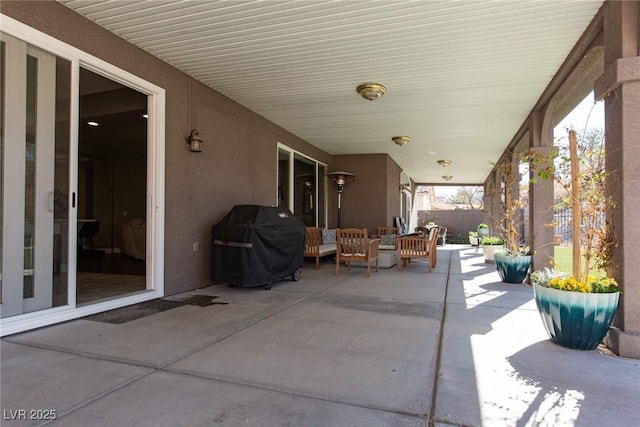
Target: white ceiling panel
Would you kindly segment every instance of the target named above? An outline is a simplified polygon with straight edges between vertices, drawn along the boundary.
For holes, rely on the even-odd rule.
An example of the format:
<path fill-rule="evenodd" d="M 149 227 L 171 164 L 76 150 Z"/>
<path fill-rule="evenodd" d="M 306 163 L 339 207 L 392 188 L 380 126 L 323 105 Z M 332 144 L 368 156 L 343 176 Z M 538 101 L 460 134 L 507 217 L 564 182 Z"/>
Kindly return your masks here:
<path fill-rule="evenodd" d="M 442 183 L 443 168 L 434 163 L 438 159 L 452 159 L 445 173 L 455 177 L 450 183 L 482 183 L 490 169 L 520 127 L 566 56 L 601 6 L 603 0 L 441 1 L 421 0 L 263 1 L 191 1 L 151 0 L 145 1 L 57 0 L 72 9 L 331 154 L 387 153 L 418 182 Z M 356 95 L 356 85 L 370 81 L 386 85 L 388 93 L 373 103 Z M 390 141 L 393 135 L 411 135 L 412 141 L 402 148 Z"/>

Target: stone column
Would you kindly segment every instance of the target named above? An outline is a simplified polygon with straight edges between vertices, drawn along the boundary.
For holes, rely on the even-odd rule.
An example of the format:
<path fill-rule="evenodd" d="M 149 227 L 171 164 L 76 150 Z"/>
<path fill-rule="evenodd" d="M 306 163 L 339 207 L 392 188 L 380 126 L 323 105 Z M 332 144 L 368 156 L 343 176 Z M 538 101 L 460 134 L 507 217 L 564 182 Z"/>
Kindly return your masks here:
<path fill-rule="evenodd" d="M 554 257 L 554 231 L 552 226 L 554 215 L 554 185 L 552 180 L 536 179 L 534 173 L 530 173 L 529 190 L 529 245 L 533 252 L 532 263 L 532 270 L 541 269 L 551 266 L 551 262 Z M 553 150 L 553 134 L 549 135 L 542 129 L 550 129 L 553 133 L 552 126 L 544 126 L 541 112 L 535 111 L 531 116 L 529 127 L 529 150 L 540 153 L 548 159 Z M 551 120 L 551 114 L 547 114 L 547 120 Z"/>
<path fill-rule="evenodd" d="M 608 337 L 611 348 L 621 356 L 640 359 L 640 257 L 640 222 L 637 217 L 640 210 L 640 119 L 640 1 L 605 1 L 603 13 L 605 60 L 605 71 L 595 84 L 595 98 L 605 100 L 606 169 L 609 174 L 608 191 L 617 203 L 611 219 L 621 246 L 614 249 L 613 266 L 610 271 L 624 290 L 614 323 Z"/>

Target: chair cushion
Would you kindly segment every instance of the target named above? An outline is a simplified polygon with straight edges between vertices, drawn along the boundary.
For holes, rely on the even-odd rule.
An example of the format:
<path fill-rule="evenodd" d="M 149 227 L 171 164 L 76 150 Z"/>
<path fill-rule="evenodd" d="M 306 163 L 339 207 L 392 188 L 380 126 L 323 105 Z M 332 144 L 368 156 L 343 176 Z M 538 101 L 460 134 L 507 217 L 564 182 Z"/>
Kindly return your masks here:
<path fill-rule="evenodd" d="M 396 242 L 396 235 L 394 234 L 388 234 L 386 235 L 381 235 L 380 238 L 380 245 L 388 246 L 389 245 L 393 245 L 395 248 Z"/>
<path fill-rule="evenodd" d="M 334 229 L 322 229 L 322 236 L 323 244 L 336 244 L 336 230 Z"/>
<path fill-rule="evenodd" d="M 322 256 L 331 253 L 335 253 L 336 249 L 336 245 L 335 243 L 333 244 L 323 244 L 319 246 L 319 252 L 320 256 Z"/>

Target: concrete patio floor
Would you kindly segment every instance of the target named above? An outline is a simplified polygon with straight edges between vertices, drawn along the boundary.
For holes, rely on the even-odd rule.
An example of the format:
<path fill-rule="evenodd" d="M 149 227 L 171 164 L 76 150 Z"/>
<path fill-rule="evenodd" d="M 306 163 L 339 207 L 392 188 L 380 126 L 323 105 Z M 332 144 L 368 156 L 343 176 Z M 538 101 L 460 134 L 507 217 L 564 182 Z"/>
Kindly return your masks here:
<path fill-rule="evenodd" d="M 484 264 L 482 255 L 467 245 L 438 248 L 438 266 L 429 274 L 426 263 L 415 262 L 399 272 L 396 267 L 366 276 L 364 268 L 342 269 L 338 277 L 330 260 L 322 263 L 319 272 L 306 263 L 300 282 L 282 281 L 269 290 L 218 285 L 168 298 L 178 300 L 197 295 L 217 296 L 216 302 L 228 303 L 205 306 L 186 305 L 118 325 L 87 320 L 78 320 L 4 338 L 1 342 L 1 381 L 2 427 L 49 424 L 40 418 L 56 413 L 52 426 L 294 426 L 640 426 L 640 361 L 615 357 L 599 351 L 585 352 L 565 349 L 548 341 L 528 286 L 501 283 L 493 265 Z"/>

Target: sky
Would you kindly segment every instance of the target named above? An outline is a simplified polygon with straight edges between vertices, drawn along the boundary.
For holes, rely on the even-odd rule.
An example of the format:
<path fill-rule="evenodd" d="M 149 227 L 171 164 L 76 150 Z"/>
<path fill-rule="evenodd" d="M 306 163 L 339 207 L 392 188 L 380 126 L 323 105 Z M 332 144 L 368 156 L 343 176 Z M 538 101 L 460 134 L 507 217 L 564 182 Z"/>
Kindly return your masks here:
<path fill-rule="evenodd" d="M 554 129 L 554 135 L 557 137 L 566 135 L 566 128 L 572 128 L 581 134 L 587 129 L 596 127 L 604 130 L 604 101 L 600 101 L 594 104 L 593 91 L 588 96 L 569 113 Z"/>

